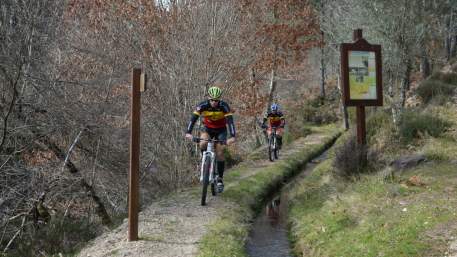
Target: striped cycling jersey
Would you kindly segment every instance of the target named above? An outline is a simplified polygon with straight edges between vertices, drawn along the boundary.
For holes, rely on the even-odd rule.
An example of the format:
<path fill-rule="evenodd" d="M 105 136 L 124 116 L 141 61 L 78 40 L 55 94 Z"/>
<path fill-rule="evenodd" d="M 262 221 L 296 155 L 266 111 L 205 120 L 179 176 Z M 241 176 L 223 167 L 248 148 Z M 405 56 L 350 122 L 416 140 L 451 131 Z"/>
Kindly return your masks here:
<path fill-rule="evenodd" d="M 285 121 L 283 113 L 278 111 L 279 112 L 274 113 L 272 112 L 268 112 L 264 118 L 264 125 L 268 120 L 268 125 L 271 127 L 282 127 L 285 125 Z"/>
<path fill-rule="evenodd" d="M 215 129 L 225 128 L 228 123 L 231 136 L 235 136 L 235 131 L 232 114 L 229 105 L 223 101 L 219 101 L 217 107 L 212 107 L 209 100 L 207 100 L 202 102 L 197 106 L 195 111 L 193 112 L 192 117 L 187 129 L 187 133 L 191 133 L 194 124 L 196 120 L 201 116 L 203 121 L 204 126 L 208 128 Z"/>

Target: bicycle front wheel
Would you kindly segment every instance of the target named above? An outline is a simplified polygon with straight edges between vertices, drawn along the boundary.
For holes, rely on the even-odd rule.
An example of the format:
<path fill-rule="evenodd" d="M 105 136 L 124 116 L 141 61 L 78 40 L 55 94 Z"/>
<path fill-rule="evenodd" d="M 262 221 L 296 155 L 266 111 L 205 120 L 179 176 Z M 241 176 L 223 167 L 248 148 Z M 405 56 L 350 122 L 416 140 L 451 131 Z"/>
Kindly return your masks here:
<path fill-rule="evenodd" d="M 270 136 L 268 142 L 269 140 L 268 148 L 268 152 L 269 160 L 273 162 L 275 157 L 274 154 L 274 140 L 273 136 Z"/>
<path fill-rule="evenodd" d="M 202 189 L 201 204 L 202 206 L 206 205 L 207 189 L 208 189 L 209 181 L 209 175 L 211 163 L 211 158 L 208 156 L 206 156 L 203 163 L 203 174 Z"/>
<path fill-rule="evenodd" d="M 275 135 L 274 140 L 274 145 L 273 143 L 274 148 L 274 152 L 273 150 L 274 154 L 274 158 L 277 159 L 278 159 L 279 154 L 279 150 L 277 141 L 277 137 Z"/>

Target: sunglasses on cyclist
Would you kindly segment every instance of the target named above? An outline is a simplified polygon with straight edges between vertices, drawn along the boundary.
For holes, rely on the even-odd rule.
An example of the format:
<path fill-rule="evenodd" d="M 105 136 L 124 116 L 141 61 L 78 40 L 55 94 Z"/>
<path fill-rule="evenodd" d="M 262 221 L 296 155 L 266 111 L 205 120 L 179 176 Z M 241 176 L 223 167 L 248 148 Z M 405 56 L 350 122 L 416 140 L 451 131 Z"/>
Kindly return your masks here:
<path fill-rule="evenodd" d="M 221 100 L 217 99 L 209 99 L 210 101 L 215 102 L 219 102 Z"/>

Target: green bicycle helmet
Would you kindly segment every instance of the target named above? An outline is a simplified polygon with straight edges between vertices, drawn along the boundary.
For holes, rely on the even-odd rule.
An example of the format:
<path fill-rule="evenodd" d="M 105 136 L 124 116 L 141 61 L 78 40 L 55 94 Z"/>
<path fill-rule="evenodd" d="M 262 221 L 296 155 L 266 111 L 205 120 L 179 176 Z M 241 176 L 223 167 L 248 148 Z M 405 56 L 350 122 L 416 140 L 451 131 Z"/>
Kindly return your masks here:
<path fill-rule="evenodd" d="M 213 86 L 214 87 L 210 87 L 208 90 L 209 97 L 212 99 L 220 99 L 221 95 L 222 95 L 222 91 L 219 87 Z"/>

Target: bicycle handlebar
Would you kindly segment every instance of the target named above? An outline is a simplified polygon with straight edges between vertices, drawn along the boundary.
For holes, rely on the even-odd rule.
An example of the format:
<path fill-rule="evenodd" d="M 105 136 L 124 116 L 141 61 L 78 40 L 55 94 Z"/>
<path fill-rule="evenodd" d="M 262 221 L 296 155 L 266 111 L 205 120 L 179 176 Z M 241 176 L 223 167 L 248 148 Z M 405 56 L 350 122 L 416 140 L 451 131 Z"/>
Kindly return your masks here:
<path fill-rule="evenodd" d="M 272 129 L 284 128 L 281 126 L 273 126 L 275 127 L 270 127 Z M 268 129 L 269 128 L 268 126 L 263 129 Z"/>
<path fill-rule="evenodd" d="M 201 141 L 208 141 L 208 142 L 210 141 L 215 142 L 226 143 L 226 140 L 222 140 L 212 139 L 211 138 L 209 139 L 197 137 L 193 137 L 192 140 L 193 142 L 198 143 Z"/>

